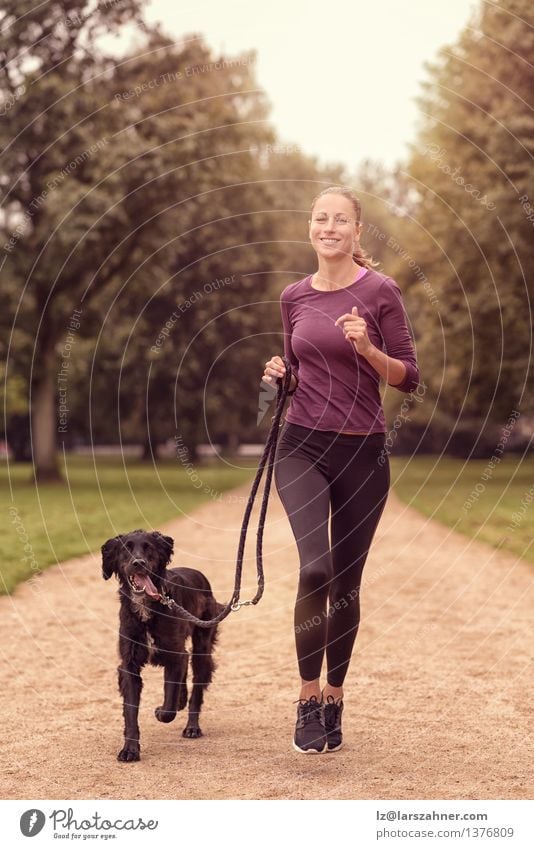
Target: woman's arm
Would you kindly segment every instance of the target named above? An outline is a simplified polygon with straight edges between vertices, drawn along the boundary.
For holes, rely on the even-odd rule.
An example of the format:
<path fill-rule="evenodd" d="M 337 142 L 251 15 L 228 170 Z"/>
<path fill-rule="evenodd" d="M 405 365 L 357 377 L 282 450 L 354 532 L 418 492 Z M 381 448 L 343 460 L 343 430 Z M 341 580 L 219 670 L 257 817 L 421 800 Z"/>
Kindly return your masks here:
<path fill-rule="evenodd" d="M 419 381 L 419 371 L 412 340 L 409 332 L 400 289 L 392 278 L 386 278 L 382 286 L 378 310 L 380 331 L 387 353 L 381 350 L 370 341 L 365 320 L 359 316 L 358 309 L 354 307 L 351 314 L 345 314 L 339 317 L 335 323 L 343 324 L 343 331 L 346 337 L 354 346 L 358 354 L 366 358 L 376 371 L 391 385 L 403 392 L 412 392 L 417 388 Z"/>
<path fill-rule="evenodd" d="M 289 390 L 289 394 L 293 394 L 298 386 L 298 378 L 299 362 L 294 353 L 291 343 L 292 328 L 289 316 L 288 302 L 281 298 L 280 303 L 284 340 L 284 353 L 291 365 L 291 369 L 292 373 Z M 285 369 L 282 364 L 282 374 L 285 374 Z"/>
<path fill-rule="evenodd" d="M 393 386 L 400 386 L 405 382 L 407 375 L 407 368 L 405 363 L 401 360 L 392 357 L 380 350 L 371 343 L 370 348 L 366 353 L 362 354 L 370 364 L 387 383 Z"/>
<path fill-rule="evenodd" d="M 299 379 L 298 374 L 299 362 L 294 353 L 291 342 L 292 329 L 287 302 L 281 296 L 280 304 L 283 328 L 284 346 L 284 355 L 289 360 L 291 367 L 291 376 L 288 395 L 294 394 L 298 385 Z M 277 379 L 285 377 L 285 367 L 284 362 L 280 356 L 274 355 L 270 360 L 265 363 L 265 371 L 262 379 L 271 385 L 275 385 Z"/>

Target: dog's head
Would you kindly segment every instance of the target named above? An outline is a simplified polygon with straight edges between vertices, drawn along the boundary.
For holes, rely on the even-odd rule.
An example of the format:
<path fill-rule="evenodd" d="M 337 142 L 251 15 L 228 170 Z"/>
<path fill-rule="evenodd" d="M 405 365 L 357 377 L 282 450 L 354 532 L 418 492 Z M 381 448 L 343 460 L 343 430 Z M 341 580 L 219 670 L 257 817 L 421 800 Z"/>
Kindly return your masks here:
<path fill-rule="evenodd" d="M 116 574 L 123 588 L 128 590 L 130 596 L 141 599 L 144 595 L 158 599 L 166 567 L 170 560 L 173 552 L 173 539 L 158 532 L 148 532 L 141 530 L 136 530 L 130 533 L 120 535 L 105 542 L 101 549 L 102 553 L 102 573 L 105 580 Z"/>

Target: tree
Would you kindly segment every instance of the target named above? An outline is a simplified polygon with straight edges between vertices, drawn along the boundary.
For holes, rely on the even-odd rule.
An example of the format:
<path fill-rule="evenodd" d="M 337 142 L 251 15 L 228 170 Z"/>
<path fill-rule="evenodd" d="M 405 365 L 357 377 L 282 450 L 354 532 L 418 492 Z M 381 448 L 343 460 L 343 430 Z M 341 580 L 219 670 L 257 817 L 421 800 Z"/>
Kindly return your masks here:
<path fill-rule="evenodd" d="M 71 364 L 77 336 L 94 336 L 119 293 L 126 290 L 129 298 L 144 297 L 168 283 L 177 232 L 191 232 L 210 195 L 237 175 L 236 157 L 247 137 L 244 126 L 258 125 L 254 138 L 271 138 L 264 126 L 266 106 L 263 96 L 253 85 L 251 64 L 243 57 L 230 61 L 221 56 L 221 68 L 210 74 L 215 62 L 199 36 L 188 37 L 177 47 L 157 29 L 148 30 L 145 48 L 122 62 L 98 52 L 94 42 L 101 29 L 113 31 L 123 20 L 140 18 L 139 3 L 101 4 L 90 13 L 91 4 L 76 0 L 52 2 L 36 9 L 27 4 L 26 14 L 15 20 L 14 3 L 8 4 L 0 48 L 4 69 L 4 99 L 10 96 L 9 129 L 4 125 L 2 168 L 4 251 L 2 275 L 18 296 L 13 323 L 24 330 L 31 349 L 31 402 L 34 466 L 37 479 L 58 478 L 56 450 L 58 410 L 61 434 L 67 426 L 68 394 L 73 381 Z M 36 40 L 33 66 L 24 60 L 25 48 Z M 246 163 L 239 174 L 247 176 Z"/>
<path fill-rule="evenodd" d="M 105 212 L 106 197 L 103 189 L 97 187 L 88 201 L 85 197 L 95 180 L 100 151 L 109 143 L 101 121 L 92 119 L 96 84 L 89 78 L 96 65 L 87 48 L 101 35 L 130 19 L 139 19 L 140 0 L 94 5 L 83 0 L 40 4 L 5 2 L 1 15 L 0 56 L 0 92 L 7 121 L 1 124 L 2 146 L 1 174 L 4 242 L 2 274 L 12 290 L 14 282 L 19 297 L 13 320 L 34 344 L 31 368 L 32 430 L 36 477 L 55 479 L 58 475 L 55 457 L 57 345 L 62 335 L 66 336 L 69 312 L 79 304 L 79 297 L 90 280 L 88 254 L 99 241 L 97 229 L 87 241 L 84 249 L 70 256 L 94 216 Z M 65 210 L 78 213 L 65 225 Z"/>
<path fill-rule="evenodd" d="M 403 223 L 402 250 L 416 259 L 428 284 L 416 287 L 417 340 L 422 370 L 428 389 L 424 408 L 445 441 L 463 454 L 477 450 L 477 442 L 485 443 L 484 451 L 495 444 L 495 428 L 521 407 L 532 390 L 532 369 L 530 363 L 532 276 L 533 255 L 532 220 L 528 220 L 528 176 L 534 152 L 534 118 L 527 108 L 534 86 L 533 6 L 527 0 L 503 0 L 495 4 L 483 4 L 454 45 L 442 48 L 437 61 L 429 67 L 429 78 L 423 89 L 421 126 L 404 178 L 415 204 L 411 203 Z M 409 268 L 404 270 L 404 279 L 413 278 Z"/>

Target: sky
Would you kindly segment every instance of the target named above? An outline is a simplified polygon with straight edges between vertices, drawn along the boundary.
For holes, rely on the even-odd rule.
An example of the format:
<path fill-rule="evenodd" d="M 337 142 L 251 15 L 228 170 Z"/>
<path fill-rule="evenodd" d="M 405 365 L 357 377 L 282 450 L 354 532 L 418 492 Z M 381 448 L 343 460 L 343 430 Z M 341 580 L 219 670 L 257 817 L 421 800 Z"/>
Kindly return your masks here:
<path fill-rule="evenodd" d="M 296 145 L 305 153 L 317 156 L 321 164 L 338 162 L 353 171 L 364 158 L 380 159 L 389 167 L 407 155 L 407 144 L 415 139 L 419 110 L 415 100 L 420 91 L 420 83 L 425 77 L 424 62 L 433 60 L 442 46 L 453 43 L 480 4 L 475 0 L 339 0 L 329 3 L 324 0 L 196 0 L 187 4 L 176 0 L 151 0 L 146 7 L 145 17 L 150 21 L 160 21 L 171 36 L 181 38 L 188 33 L 202 33 L 217 57 L 221 53 L 235 55 L 253 48 L 257 49 L 256 78 L 272 105 L 271 120 L 282 143 Z"/>

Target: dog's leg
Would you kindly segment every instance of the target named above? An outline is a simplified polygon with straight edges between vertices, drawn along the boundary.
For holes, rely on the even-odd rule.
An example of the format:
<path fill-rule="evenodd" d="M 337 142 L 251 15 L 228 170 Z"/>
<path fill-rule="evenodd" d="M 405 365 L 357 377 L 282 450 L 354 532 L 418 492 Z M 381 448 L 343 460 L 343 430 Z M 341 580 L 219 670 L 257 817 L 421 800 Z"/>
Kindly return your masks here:
<path fill-rule="evenodd" d="M 119 689 L 123 697 L 124 735 L 124 746 L 118 755 L 118 761 L 140 761 L 140 746 L 139 742 L 140 734 L 138 722 L 138 716 L 141 692 L 143 684 L 140 674 L 141 669 L 139 665 L 129 663 L 128 668 L 118 667 Z"/>
<path fill-rule="evenodd" d="M 215 664 L 212 656 L 213 646 L 216 638 L 217 626 L 212 628 L 206 629 L 196 627 L 193 632 L 192 639 L 192 661 L 193 683 L 191 697 L 189 701 L 188 722 L 182 733 L 185 738 L 196 738 L 202 736 L 202 732 L 198 722 L 203 700 L 204 691 L 211 682 Z"/>
<path fill-rule="evenodd" d="M 119 689 L 123 699 L 124 735 L 124 746 L 118 755 L 118 760 L 127 762 L 140 760 L 140 753 L 138 715 L 142 687 L 141 670 L 148 658 L 148 651 L 145 641 L 145 635 L 144 630 L 140 628 L 134 632 L 128 631 L 127 626 L 121 618 L 121 628 L 119 640 L 119 652 L 122 663 L 118 668 Z M 121 616 L 125 614 L 121 607 Z"/>
<path fill-rule="evenodd" d="M 185 706 L 187 702 L 187 693 L 186 682 L 188 659 L 187 651 L 177 656 L 179 657 L 174 656 L 172 660 L 164 666 L 164 700 L 163 705 L 155 709 L 155 716 L 159 721 L 167 723 L 173 721 L 178 710 L 182 710 Z"/>

